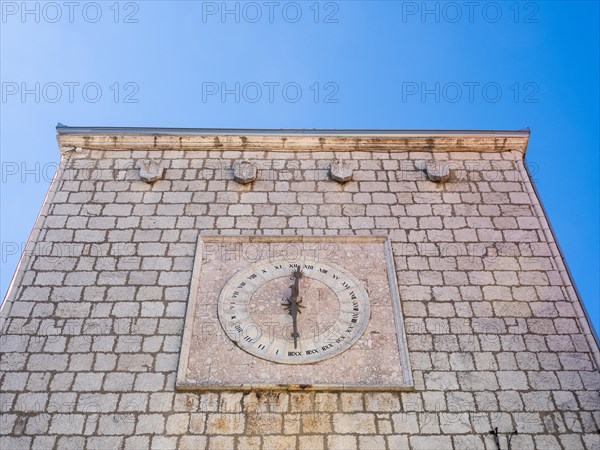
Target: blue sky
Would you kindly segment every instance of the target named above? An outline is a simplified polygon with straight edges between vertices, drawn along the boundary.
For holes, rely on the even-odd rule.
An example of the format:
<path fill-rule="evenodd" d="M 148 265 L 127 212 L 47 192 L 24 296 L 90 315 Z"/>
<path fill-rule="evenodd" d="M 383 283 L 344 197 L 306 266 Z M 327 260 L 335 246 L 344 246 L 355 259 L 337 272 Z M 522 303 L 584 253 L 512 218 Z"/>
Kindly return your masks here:
<path fill-rule="evenodd" d="M 69 125 L 118 126 L 282 128 L 495 129 L 532 128 L 527 160 L 577 286 L 598 331 L 600 327 L 599 258 L 599 15 L 598 2 L 480 2 L 469 9 L 468 2 L 274 2 L 230 2 L 224 9 L 222 2 L 109 2 L 80 2 L 70 7 L 68 2 L 28 2 L 2 2 L 0 73 L 2 84 L 0 145 L 2 150 L 1 217 L 2 264 L 1 289 L 5 292 L 18 259 L 18 250 L 26 241 L 59 158 L 53 129 L 58 121 Z"/>

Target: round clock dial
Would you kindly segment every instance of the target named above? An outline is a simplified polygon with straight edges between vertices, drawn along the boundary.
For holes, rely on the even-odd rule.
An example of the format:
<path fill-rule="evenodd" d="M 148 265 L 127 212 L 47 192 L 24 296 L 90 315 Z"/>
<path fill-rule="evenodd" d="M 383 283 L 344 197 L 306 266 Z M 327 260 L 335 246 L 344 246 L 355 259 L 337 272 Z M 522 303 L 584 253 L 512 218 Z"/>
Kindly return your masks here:
<path fill-rule="evenodd" d="M 335 264 L 304 258 L 303 263 L 290 263 L 284 259 L 260 261 L 237 273 L 227 283 L 220 293 L 218 312 L 220 322 L 226 334 L 242 349 L 255 356 L 278 363 L 293 364 L 302 364 L 318 362 L 339 354 L 352 346 L 364 333 L 370 317 L 370 309 L 368 296 L 360 281 L 345 269 Z"/>

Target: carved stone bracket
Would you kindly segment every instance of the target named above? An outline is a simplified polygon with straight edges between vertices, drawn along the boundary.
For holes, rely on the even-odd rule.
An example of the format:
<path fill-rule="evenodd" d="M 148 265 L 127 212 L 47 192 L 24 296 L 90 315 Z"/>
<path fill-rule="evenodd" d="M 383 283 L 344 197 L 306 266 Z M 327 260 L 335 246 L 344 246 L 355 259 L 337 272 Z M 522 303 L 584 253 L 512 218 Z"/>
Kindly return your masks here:
<path fill-rule="evenodd" d="M 331 163 L 330 168 L 330 175 L 331 179 L 340 183 L 344 183 L 352 179 L 353 172 L 352 168 L 347 165 L 343 160 L 339 159 Z"/>
<path fill-rule="evenodd" d="M 148 183 L 151 183 L 158 180 L 162 178 L 164 169 L 160 163 L 152 159 L 144 159 L 138 161 L 136 166 L 140 171 L 140 176 L 142 180 Z"/>
<path fill-rule="evenodd" d="M 257 179 L 257 174 L 258 172 L 256 164 L 249 161 L 249 160 L 244 159 L 242 160 L 238 160 L 233 163 L 234 178 L 237 183 L 243 184 L 247 184 L 251 183 Z"/>
<path fill-rule="evenodd" d="M 450 176 L 450 168 L 446 161 L 442 161 L 434 160 L 430 160 L 426 162 L 425 171 L 429 180 L 437 183 L 444 182 L 448 180 Z"/>

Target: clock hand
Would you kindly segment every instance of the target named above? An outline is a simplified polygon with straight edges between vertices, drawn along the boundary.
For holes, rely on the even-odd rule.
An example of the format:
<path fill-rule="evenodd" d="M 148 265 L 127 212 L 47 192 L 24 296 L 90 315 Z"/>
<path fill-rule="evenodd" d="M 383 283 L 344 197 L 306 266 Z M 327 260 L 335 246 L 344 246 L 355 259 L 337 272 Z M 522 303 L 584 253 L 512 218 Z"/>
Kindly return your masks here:
<path fill-rule="evenodd" d="M 293 324 L 292 336 L 294 340 L 294 349 L 297 349 L 297 340 L 300 335 L 299 334 L 297 328 L 297 310 L 298 312 L 297 306 L 293 307 L 291 311 Z M 297 305 L 296 303 L 293 304 Z"/>
<path fill-rule="evenodd" d="M 294 284 L 290 288 L 292 292 L 291 296 L 287 299 L 287 303 L 283 304 L 289 312 L 292 317 L 293 326 L 293 330 L 291 335 L 294 340 L 294 348 L 297 349 L 297 340 L 300 336 L 298 331 L 297 320 L 297 314 L 301 313 L 300 309 L 305 307 L 301 304 L 302 300 L 298 298 L 299 296 L 299 282 L 303 275 L 302 270 L 298 267 L 292 274 L 292 279 L 294 280 Z"/>

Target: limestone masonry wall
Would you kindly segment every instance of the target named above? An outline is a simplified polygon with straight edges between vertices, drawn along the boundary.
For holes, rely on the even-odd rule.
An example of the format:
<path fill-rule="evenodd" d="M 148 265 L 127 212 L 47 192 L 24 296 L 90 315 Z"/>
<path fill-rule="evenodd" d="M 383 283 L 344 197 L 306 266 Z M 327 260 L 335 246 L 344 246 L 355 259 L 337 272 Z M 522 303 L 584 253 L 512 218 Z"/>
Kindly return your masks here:
<path fill-rule="evenodd" d="M 0 383 L 0 448 L 75 449 L 247 449 L 497 449 L 491 429 L 498 426 L 501 449 L 507 449 L 506 437 L 515 430 L 511 449 L 600 449 L 600 380 L 593 343 L 574 292 L 540 212 L 524 170 L 521 152 L 353 152 L 245 151 L 243 156 L 259 164 L 259 180 L 248 186 L 234 182 L 230 164 L 242 156 L 240 151 L 113 151 L 85 150 L 66 153 L 38 223 L 37 243 L 31 244 L 4 309 Z M 392 241 L 415 389 L 407 392 L 293 392 L 199 393 L 175 392 L 174 386 L 198 233 L 234 235 L 389 235 Z M 135 163 L 148 156 L 163 162 L 164 178 L 151 184 L 141 181 Z M 329 163 L 342 155 L 354 169 L 354 180 L 342 185 L 328 179 Z M 437 158 L 455 170 L 447 183 L 429 182 L 423 170 L 425 161 Z"/>

